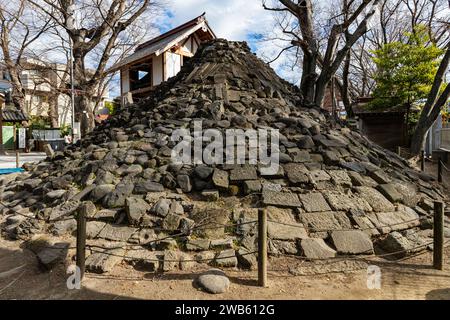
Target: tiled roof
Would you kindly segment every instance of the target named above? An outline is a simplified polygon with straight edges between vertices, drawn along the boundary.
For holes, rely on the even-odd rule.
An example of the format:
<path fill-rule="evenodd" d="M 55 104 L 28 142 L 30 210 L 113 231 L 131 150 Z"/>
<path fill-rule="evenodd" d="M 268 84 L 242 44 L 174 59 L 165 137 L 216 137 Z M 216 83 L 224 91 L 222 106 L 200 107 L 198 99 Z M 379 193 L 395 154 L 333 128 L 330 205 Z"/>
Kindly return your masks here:
<path fill-rule="evenodd" d="M 129 56 L 123 59 L 111 67 L 107 72 L 115 72 L 123 66 L 154 54 L 157 56 L 169 49 L 178 42 L 188 37 L 199 29 L 203 29 L 210 33 L 210 38 L 217 38 L 209 26 L 203 14 L 202 15 L 188 22 L 165 33 L 138 46 L 135 52 Z"/>
<path fill-rule="evenodd" d="M 30 119 L 29 118 L 23 111 L 15 110 L 2 110 L 2 117 L 3 121 L 8 122 L 16 122 L 27 121 Z"/>

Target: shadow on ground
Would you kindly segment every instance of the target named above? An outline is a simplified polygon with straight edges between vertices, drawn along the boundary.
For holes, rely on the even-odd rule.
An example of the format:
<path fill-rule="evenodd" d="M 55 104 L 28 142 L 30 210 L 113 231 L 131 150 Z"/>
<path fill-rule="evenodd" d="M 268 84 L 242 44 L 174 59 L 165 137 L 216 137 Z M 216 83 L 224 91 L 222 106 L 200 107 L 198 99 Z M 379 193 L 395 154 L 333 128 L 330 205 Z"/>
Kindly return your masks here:
<path fill-rule="evenodd" d="M 426 300 L 450 300 L 450 288 L 446 288 L 444 289 L 438 289 L 429 291 L 426 295 Z"/>

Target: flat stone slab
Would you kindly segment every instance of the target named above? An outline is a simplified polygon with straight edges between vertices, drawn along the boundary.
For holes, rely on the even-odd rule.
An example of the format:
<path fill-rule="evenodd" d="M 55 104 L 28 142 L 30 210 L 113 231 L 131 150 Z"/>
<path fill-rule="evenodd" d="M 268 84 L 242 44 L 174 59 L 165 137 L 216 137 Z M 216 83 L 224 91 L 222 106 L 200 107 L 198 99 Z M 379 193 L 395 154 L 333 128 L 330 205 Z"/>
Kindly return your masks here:
<path fill-rule="evenodd" d="M 108 249 L 103 252 L 95 252 L 86 258 L 86 270 L 90 272 L 97 273 L 103 273 L 110 272 L 114 267 L 116 265 L 123 260 L 123 257 L 125 250 L 121 248 L 116 248 L 112 249 Z"/>
<path fill-rule="evenodd" d="M 287 207 L 297 207 L 301 206 L 301 203 L 299 199 L 297 194 L 293 193 L 282 192 L 278 192 L 266 190 L 264 191 L 263 192 L 263 203 L 267 205 L 271 205 Z"/>
<path fill-rule="evenodd" d="M 352 181 L 346 171 L 342 170 L 330 170 L 326 172 L 331 176 L 331 178 L 334 184 L 339 185 L 346 186 L 344 187 L 349 187 L 352 185 Z"/>
<path fill-rule="evenodd" d="M 310 232 L 320 232 L 336 230 L 347 229 L 353 228 L 349 219 L 344 212 L 329 212 L 322 212 L 302 213 L 300 216 L 301 220 L 306 227 Z"/>
<path fill-rule="evenodd" d="M 381 184 L 377 186 L 378 191 L 382 194 L 390 201 L 394 203 L 396 202 L 400 202 L 401 201 L 403 197 L 402 196 L 396 189 L 394 184 L 390 183 L 388 184 Z"/>
<path fill-rule="evenodd" d="M 308 173 L 311 183 L 315 184 L 320 182 L 329 181 L 331 180 L 331 178 L 329 174 L 324 170 L 313 170 L 315 171 L 311 171 Z"/>
<path fill-rule="evenodd" d="M 89 239 L 93 239 L 97 237 L 102 230 L 106 225 L 106 223 L 105 222 L 97 221 L 88 221 L 86 225 L 86 237 Z"/>
<path fill-rule="evenodd" d="M 321 193 L 310 193 L 308 194 L 300 194 L 299 197 L 303 205 L 303 208 L 308 212 L 330 211 L 332 210 Z"/>
<path fill-rule="evenodd" d="M 99 233 L 98 237 L 101 238 L 114 241 L 120 241 L 124 242 L 128 241 L 131 237 L 138 229 L 136 228 L 119 225 L 116 225 L 106 224 L 104 228 Z"/>
<path fill-rule="evenodd" d="M 333 231 L 331 234 L 331 238 L 335 246 L 338 253 L 343 254 L 373 254 L 373 245 L 371 240 L 369 236 L 365 233 L 359 230 L 350 231 Z"/>
<path fill-rule="evenodd" d="M 303 239 L 308 238 L 308 234 L 307 234 L 306 230 L 302 224 L 294 223 L 292 225 L 287 225 L 281 224 L 274 222 L 268 222 L 268 236 L 270 239 L 283 240 L 288 240 Z"/>
<path fill-rule="evenodd" d="M 306 168 L 303 164 L 292 163 L 288 163 L 283 166 L 283 167 L 288 179 L 292 184 L 296 184 L 307 183 L 309 182 L 309 178 L 307 174 L 308 170 Z"/>
<path fill-rule="evenodd" d="M 311 259 L 324 259 L 331 258 L 336 256 L 336 251 L 331 248 L 327 245 L 323 239 L 317 238 L 309 238 L 307 239 L 302 239 L 300 243 L 300 247 L 302 248 L 304 256 Z"/>
<path fill-rule="evenodd" d="M 186 249 L 188 250 L 195 251 L 199 251 L 208 250 L 210 246 L 211 241 L 207 239 L 204 239 L 200 238 L 198 239 L 193 239 L 189 240 L 186 244 Z"/>
<path fill-rule="evenodd" d="M 407 229 L 418 226 L 420 225 L 419 216 L 416 211 L 408 207 L 399 204 L 398 211 L 384 212 L 376 212 L 368 213 L 367 216 L 380 233 L 388 233 L 392 231 L 395 231 Z"/>
<path fill-rule="evenodd" d="M 394 205 L 381 194 L 380 192 L 373 188 L 369 187 L 354 187 L 358 195 L 363 199 L 372 207 L 373 211 L 380 212 L 394 211 L 395 209 Z"/>
<path fill-rule="evenodd" d="M 219 269 L 211 269 L 201 274 L 196 280 L 196 284 L 206 291 L 213 294 L 218 294 L 226 292 L 229 288 L 230 284 L 230 280 L 228 279 L 223 271 Z"/>
<path fill-rule="evenodd" d="M 346 194 L 340 192 L 330 191 L 325 191 L 324 195 L 330 206 L 333 210 L 338 211 L 363 210 L 361 211 L 372 211 L 372 209 L 368 202 L 362 197 L 357 197 L 350 193 Z"/>

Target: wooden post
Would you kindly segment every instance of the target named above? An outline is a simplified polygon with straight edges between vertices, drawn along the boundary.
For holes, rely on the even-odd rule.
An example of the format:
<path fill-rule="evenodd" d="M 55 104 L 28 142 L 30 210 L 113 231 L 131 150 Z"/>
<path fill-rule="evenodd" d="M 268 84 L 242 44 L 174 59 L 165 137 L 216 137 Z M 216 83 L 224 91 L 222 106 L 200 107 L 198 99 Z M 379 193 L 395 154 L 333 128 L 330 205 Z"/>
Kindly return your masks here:
<path fill-rule="evenodd" d="M 443 260 L 444 238 L 444 202 L 434 201 L 434 225 L 433 232 L 434 230 L 433 245 L 433 264 L 434 268 L 439 270 L 443 270 Z"/>
<path fill-rule="evenodd" d="M 266 209 L 259 209 L 258 212 L 258 282 L 259 286 L 263 287 L 267 287 L 267 214 Z"/>
<path fill-rule="evenodd" d="M 16 164 L 16 168 L 19 168 L 20 167 L 19 156 L 19 151 L 17 148 L 15 151 Z"/>
<path fill-rule="evenodd" d="M 86 236 L 86 218 L 84 210 L 79 210 L 77 216 L 77 238 L 76 245 L 77 249 L 76 254 L 76 264 L 80 271 L 80 281 L 82 280 L 84 275 L 85 269 L 85 258 Z"/>
<path fill-rule="evenodd" d="M 438 182 L 442 183 L 442 161 L 440 157 L 438 160 Z"/>
<path fill-rule="evenodd" d="M 424 171 L 425 169 L 425 152 L 423 149 L 421 152 L 421 159 L 420 157 L 421 165 L 421 171 Z"/>
<path fill-rule="evenodd" d="M 397 148 L 397 153 L 400 157 L 401 155 L 401 148 L 399 145 Z"/>
<path fill-rule="evenodd" d="M 3 121 L 2 106 L 3 102 L 1 100 L 0 103 L 0 155 L 4 155 L 5 153 L 3 143 Z"/>

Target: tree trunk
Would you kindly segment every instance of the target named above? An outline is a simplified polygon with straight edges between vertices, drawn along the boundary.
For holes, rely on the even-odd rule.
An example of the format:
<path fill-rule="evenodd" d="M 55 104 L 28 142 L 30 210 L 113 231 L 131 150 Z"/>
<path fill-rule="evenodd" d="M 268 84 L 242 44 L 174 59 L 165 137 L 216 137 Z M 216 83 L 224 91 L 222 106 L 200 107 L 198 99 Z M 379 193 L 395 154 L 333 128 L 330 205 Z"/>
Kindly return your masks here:
<path fill-rule="evenodd" d="M 418 155 L 423 148 L 426 134 L 429 129 L 433 124 L 436 120 L 440 113 L 441 109 L 446 103 L 450 96 L 450 84 L 447 84 L 446 87 L 436 102 L 433 106 L 429 114 L 424 114 L 425 111 L 423 111 L 420 117 L 412 138 L 411 147 L 411 154 Z"/>
<path fill-rule="evenodd" d="M 58 104 L 58 97 L 57 95 L 55 96 L 50 97 L 49 106 L 49 115 L 52 129 L 53 128 L 57 128 L 59 127 L 59 123 Z"/>
<path fill-rule="evenodd" d="M 314 54 L 304 54 L 303 63 L 302 74 L 302 78 L 300 87 L 304 100 L 305 105 L 310 105 L 314 104 L 314 99 L 315 85 L 318 76 L 316 72 L 317 64 L 317 56 L 314 56 Z"/>
<path fill-rule="evenodd" d="M 343 83 L 341 93 L 342 98 L 345 109 L 346 110 L 347 118 L 350 118 L 354 116 L 351 104 L 351 100 L 349 90 L 349 79 L 351 52 L 349 51 L 346 56 L 344 63 L 343 74 Z"/>
<path fill-rule="evenodd" d="M 316 82 L 315 94 L 315 98 L 314 102 L 316 106 L 322 108 L 325 95 L 327 87 L 331 79 L 331 75 L 330 77 L 327 72 L 322 69 L 322 71 L 319 77 Z"/>
<path fill-rule="evenodd" d="M 91 96 L 87 94 L 84 94 L 76 98 L 78 103 L 75 104 L 76 108 L 75 113 L 75 118 L 77 122 L 80 122 L 80 129 L 82 138 L 94 129 L 95 125 L 94 117 L 92 109 L 93 100 Z"/>

